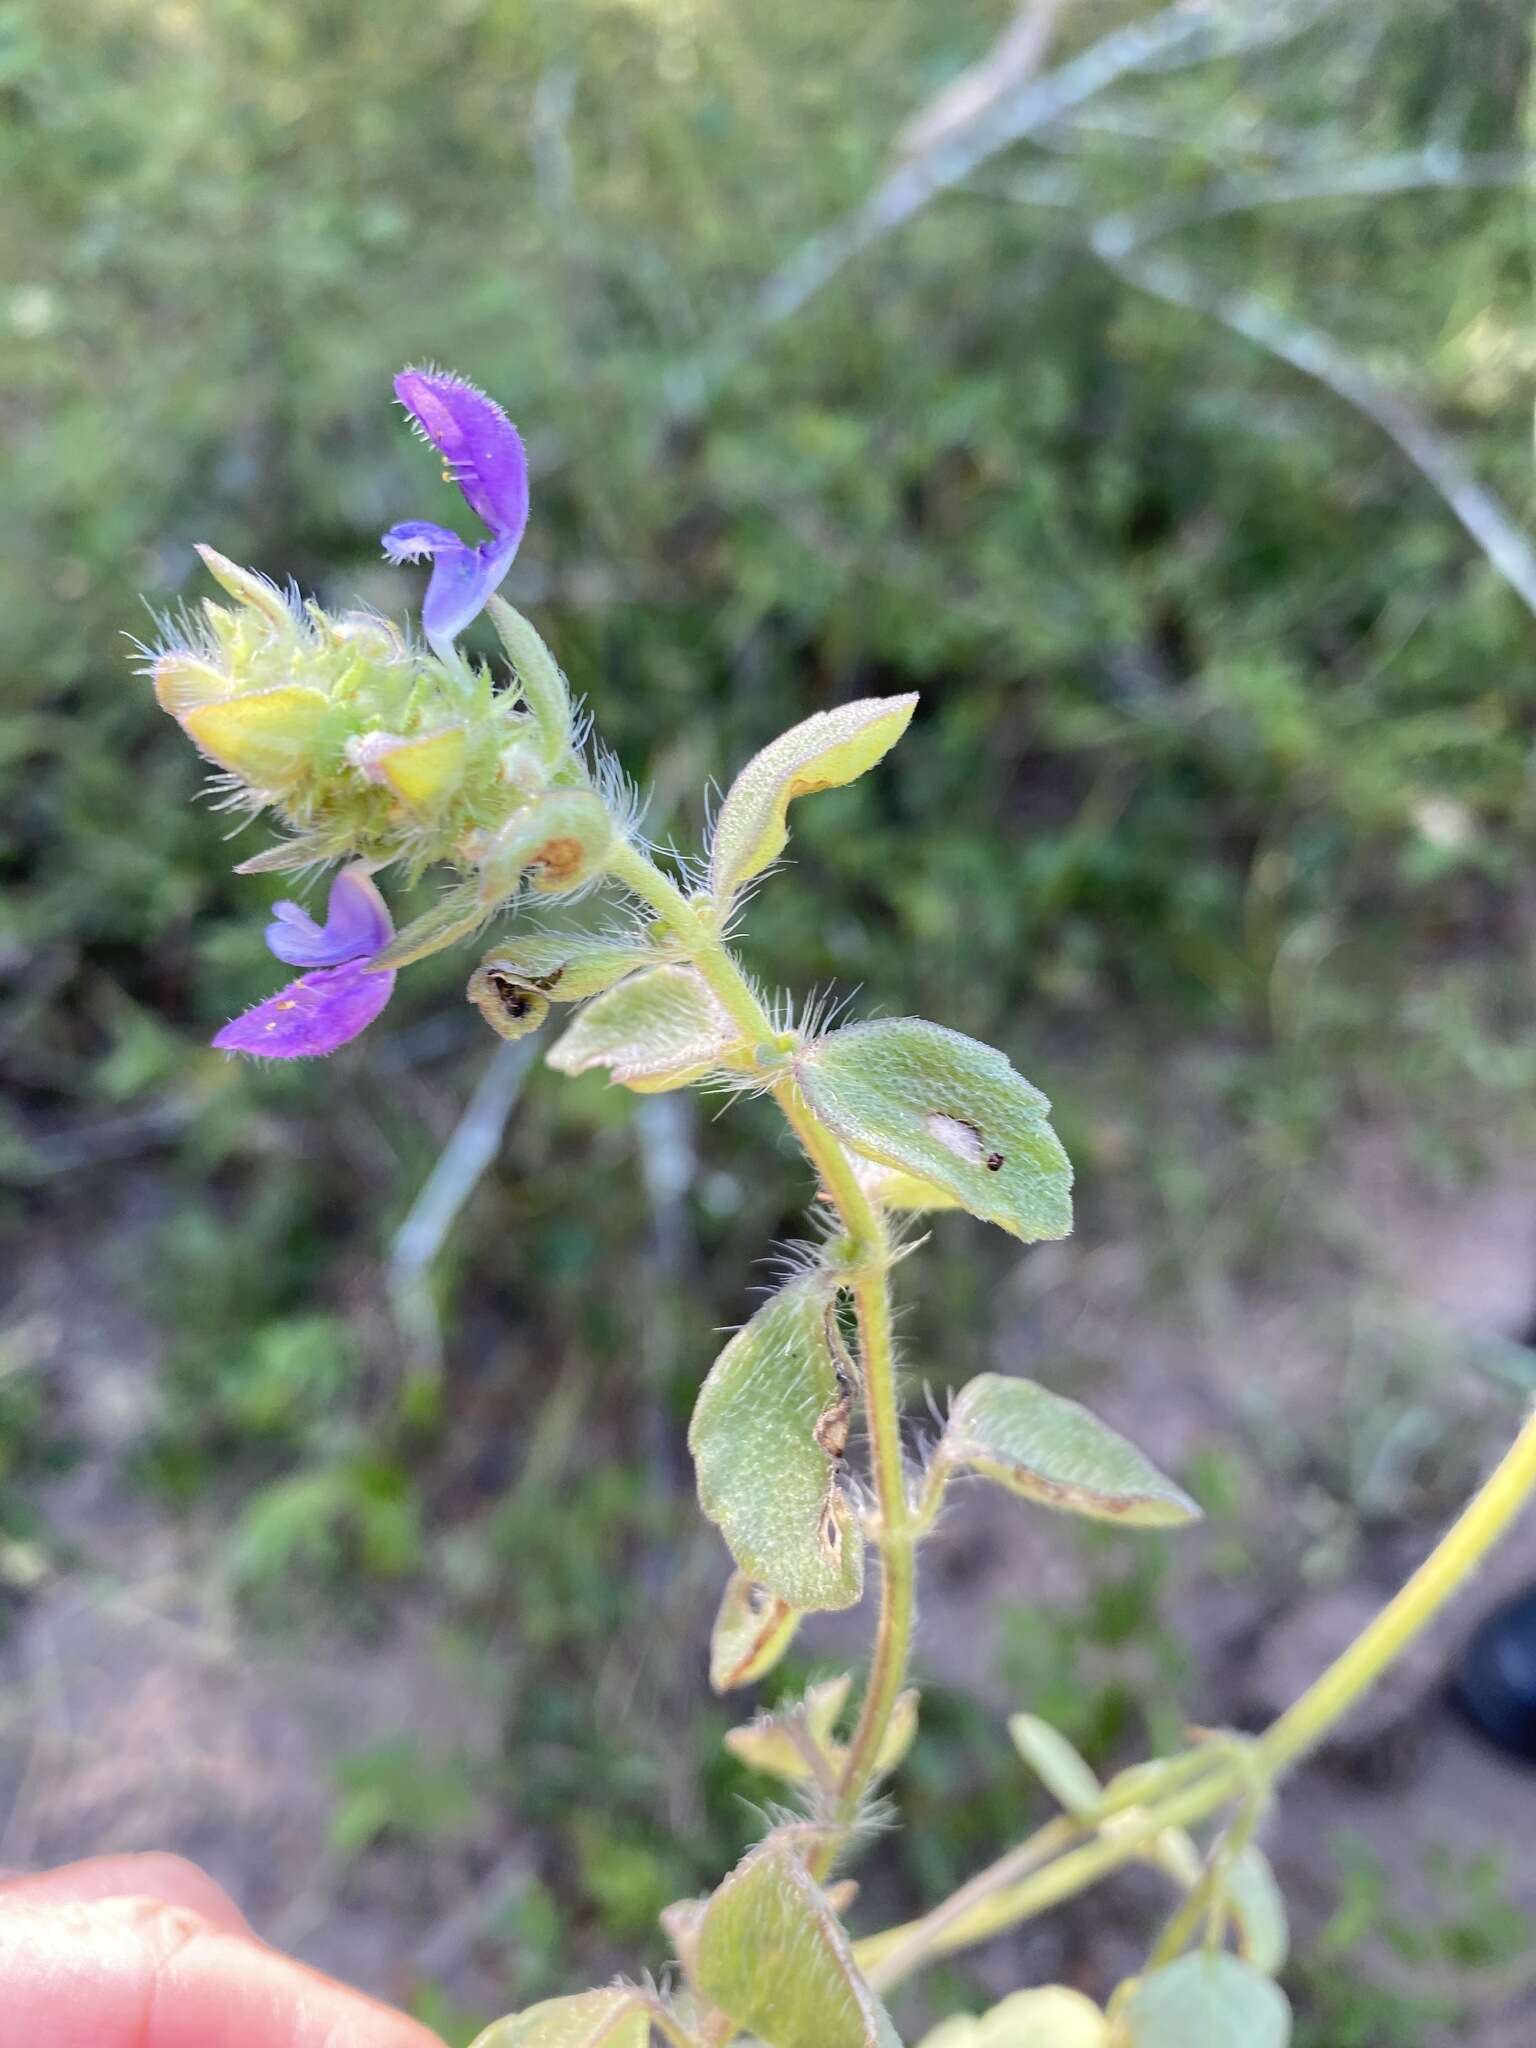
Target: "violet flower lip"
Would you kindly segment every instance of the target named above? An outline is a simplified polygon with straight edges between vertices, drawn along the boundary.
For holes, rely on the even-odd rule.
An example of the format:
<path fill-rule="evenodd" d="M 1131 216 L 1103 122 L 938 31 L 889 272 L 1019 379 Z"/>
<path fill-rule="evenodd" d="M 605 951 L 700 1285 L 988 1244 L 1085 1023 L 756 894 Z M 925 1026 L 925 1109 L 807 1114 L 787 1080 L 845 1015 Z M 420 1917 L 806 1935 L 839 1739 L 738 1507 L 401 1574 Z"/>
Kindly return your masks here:
<path fill-rule="evenodd" d="M 422 608 L 422 629 L 439 658 L 452 662 L 454 638 L 474 619 L 503 580 L 518 549 L 528 519 L 529 495 L 526 457 L 519 432 L 496 403 L 462 378 L 427 368 L 409 368 L 394 378 L 394 390 L 419 436 L 435 447 L 443 458 L 445 479 L 456 484 L 468 505 L 490 530 L 490 538 L 473 546 L 450 529 L 428 521 L 406 521 L 391 527 L 381 540 L 386 557 L 396 563 L 432 559 L 433 570 Z"/>
<path fill-rule="evenodd" d="M 370 971 L 368 963 L 393 937 L 394 926 L 385 901 L 362 863 L 340 870 L 331 885 L 324 927 L 293 901 L 276 902 L 265 936 L 267 945 L 278 959 L 306 970 L 298 979 L 228 1023 L 212 1041 L 215 1049 L 277 1059 L 325 1056 L 357 1036 L 378 1017 L 390 999 L 396 978 L 393 971 Z"/>

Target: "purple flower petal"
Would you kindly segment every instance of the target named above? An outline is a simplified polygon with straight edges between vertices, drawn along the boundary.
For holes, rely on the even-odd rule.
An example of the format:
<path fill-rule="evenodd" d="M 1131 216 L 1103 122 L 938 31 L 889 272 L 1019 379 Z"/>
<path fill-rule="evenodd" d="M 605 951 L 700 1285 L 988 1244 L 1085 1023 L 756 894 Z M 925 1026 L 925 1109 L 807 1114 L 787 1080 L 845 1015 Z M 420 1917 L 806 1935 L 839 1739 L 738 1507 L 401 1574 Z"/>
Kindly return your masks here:
<path fill-rule="evenodd" d="M 394 381 L 395 394 L 422 434 L 438 449 L 467 502 L 499 539 L 509 539 L 515 547 L 527 522 L 529 497 L 526 460 L 520 435 L 499 406 L 487 396 L 455 375 L 423 369 L 406 369 Z"/>
<path fill-rule="evenodd" d="M 364 866 L 354 864 L 338 873 L 330 887 L 325 924 L 322 928 L 304 908 L 288 900 L 273 904 L 273 918 L 265 933 L 268 949 L 283 963 L 303 967 L 333 967 L 354 959 L 370 957 L 390 941 L 394 928 L 387 905 Z"/>
<path fill-rule="evenodd" d="M 227 1024 L 211 1042 L 216 1049 L 276 1059 L 325 1056 L 359 1035 L 377 1017 L 389 1001 L 395 981 L 394 972 L 370 972 L 365 959 L 308 973 Z"/>
<path fill-rule="evenodd" d="M 385 557 L 395 564 L 420 561 L 441 551 L 465 545 L 453 531 L 429 521 L 409 521 L 399 523 L 382 535 L 382 545 Z"/>
<path fill-rule="evenodd" d="M 453 640 L 479 613 L 504 578 L 516 551 L 516 540 L 487 541 L 472 549 L 460 541 L 451 549 L 443 547 L 435 552 L 432 574 L 422 606 L 422 628 L 428 640 L 444 660 L 451 659 Z"/>

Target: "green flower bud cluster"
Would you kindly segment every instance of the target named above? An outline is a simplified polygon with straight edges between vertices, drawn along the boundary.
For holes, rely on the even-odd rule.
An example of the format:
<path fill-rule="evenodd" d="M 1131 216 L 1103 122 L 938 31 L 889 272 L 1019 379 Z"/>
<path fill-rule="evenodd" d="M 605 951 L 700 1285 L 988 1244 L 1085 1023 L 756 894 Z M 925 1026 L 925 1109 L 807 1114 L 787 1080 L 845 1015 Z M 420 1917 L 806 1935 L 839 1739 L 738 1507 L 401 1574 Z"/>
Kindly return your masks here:
<path fill-rule="evenodd" d="M 243 871 L 278 871 L 343 859 L 402 864 L 411 876 L 440 861 L 467 873 L 466 894 L 482 917 L 517 890 L 525 873 L 548 893 L 566 893 L 597 873 L 615 827 L 580 751 L 572 706 L 559 671 L 525 620 L 498 602 L 495 613 L 519 673 L 518 687 L 501 687 L 486 668 L 442 659 L 411 644 L 382 616 L 353 612 L 333 616 L 204 548 L 203 559 L 234 605 L 207 602 L 149 661 L 156 697 L 218 771 L 229 808 L 274 812 L 291 836 L 243 865 Z"/>

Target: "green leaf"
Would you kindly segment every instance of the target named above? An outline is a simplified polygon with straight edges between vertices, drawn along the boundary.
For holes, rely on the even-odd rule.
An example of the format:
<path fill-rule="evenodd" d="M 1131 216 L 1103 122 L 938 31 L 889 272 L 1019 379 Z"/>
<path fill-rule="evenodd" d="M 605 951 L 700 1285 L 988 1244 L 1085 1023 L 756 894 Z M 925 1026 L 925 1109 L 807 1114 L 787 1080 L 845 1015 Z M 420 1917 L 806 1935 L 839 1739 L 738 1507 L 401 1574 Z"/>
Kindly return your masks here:
<path fill-rule="evenodd" d="M 702 1509 L 719 1526 L 738 1567 L 747 1577 L 802 1612 L 855 1605 L 863 1589 L 863 1537 L 841 1489 L 838 1462 L 816 1441 L 816 1422 L 838 1398 L 838 1385 L 825 1327 L 835 1290 L 827 1274 L 814 1273 L 792 1282 L 769 1299 L 721 1353 L 702 1387 L 689 1431 Z"/>
<path fill-rule="evenodd" d="M 551 1002 L 580 1002 L 595 996 L 656 959 L 655 951 L 642 939 L 607 938 L 578 931 L 567 933 L 532 930 L 516 933 L 486 954 L 467 984 L 466 995 L 501 1037 L 513 1040 L 528 1035 L 547 1018 Z"/>
<path fill-rule="evenodd" d="M 1142 1979 L 1119 2016 L 1127 2048 L 1231 2048 L 1288 2048 L 1291 2034 L 1290 2010 L 1284 1995 L 1274 1983 L 1234 1956 L 1212 1952 L 1191 1953 Z"/>
<path fill-rule="evenodd" d="M 791 1830 L 781 1830 L 749 1853 L 709 1900 L 698 1933 L 693 1967 L 699 1991 L 732 2020 L 771 2048 L 900 2048 L 899 2040 L 881 2004 L 860 1975 L 845 1934 L 827 1900 L 806 1869 Z"/>
<path fill-rule="evenodd" d="M 788 843 L 787 807 L 796 797 L 849 784 L 881 759 L 905 730 L 917 702 L 916 693 L 898 697 L 863 699 L 811 717 L 782 734 L 740 771 L 720 808 L 711 843 L 710 887 L 717 904 L 724 908 L 741 885 L 772 863 Z"/>
<path fill-rule="evenodd" d="M 943 1189 L 968 1211 L 1029 1241 L 1066 1236 L 1071 1229 L 1071 1164 L 1046 1119 L 1050 1104 L 994 1048 L 922 1019 L 871 1021 L 831 1033 L 803 1047 L 794 1062 L 798 1084 L 817 1117 L 855 1152 Z"/>
<path fill-rule="evenodd" d="M 1041 1504 L 1098 1519 L 1141 1527 L 1170 1527 L 1200 1519 L 1197 1503 L 1156 1469 L 1138 1449 L 1079 1404 L 1025 1379 L 985 1373 L 967 1384 L 956 1398 L 935 1454 L 937 1460 L 971 1467 L 1014 1492 Z"/>
<path fill-rule="evenodd" d="M 840 1772 L 847 1755 L 846 1746 L 835 1739 L 834 1732 L 852 1687 L 850 1674 L 810 1686 L 803 1701 L 784 1704 L 725 1734 L 725 1748 L 753 1769 L 794 1782 L 803 1782 L 817 1775 L 811 1755 L 820 1755 L 829 1776 Z M 905 1757 L 917 1732 L 920 1695 L 914 1687 L 898 1695 L 876 1759 L 874 1775 L 883 1776 L 896 1768 Z"/>
<path fill-rule="evenodd" d="M 725 1735 L 725 1747 L 751 1768 L 798 1783 L 817 1775 L 808 1749 L 822 1758 L 830 1770 L 838 1767 L 844 1754 L 833 1733 L 852 1687 L 851 1673 L 809 1687 L 802 1701 L 788 1703 Z"/>
<path fill-rule="evenodd" d="M 1237 1926 L 1240 1949 L 1247 1962 L 1267 1976 L 1277 1976 L 1285 1964 L 1289 1951 L 1289 1929 L 1286 1905 L 1267 1855 L 1250 1843 L 1233 1859 L 1226 1875 L 1226 1899 Z"/>
<path fill-rule="evenodd" d="M 1110 2038 L 1108 2023 L 1100 2009 L 1078 1992 L 1065 1987 L 1053 1986 L 1013 1993 L 981 2017 L 949 2019 L 924 2038 L 920 2048 L 1105 2048 Z"/>
<path fill-rule="evenodd" d="M 487 601 L 487 610 L 519 679 L 523 699 L 532 713 L 550 759 L 556 759 L 569 745 L 574 713 L 567 682 L 549 648 L 527 618 L 494 593 Z"/>
<path fill-rule="evenodd" d="M 920 1694 L 916 1688 L 908 1688 L 897 1696 L 874 1765 L 875 1775 L 882 1776 L 895 1770 L 905 1758 L 917 1734 L 919 1722 Z"/>
<path fill-rule="evenodd" d="M 751 1581 L 745 1574 L 735 1570 L 727 1582 L 711 1633 L 710 1656 L 711 1689 L 720 1694 L 754 1683 L 769 1673 L 780 1660 L 798 1628 L 801 1614 L 786 1602 Z"/>
<path fill-rule="evenodd" d="M 716 1069 L 740 1043 L 740 1033 L 692 966 L 669 964 L 632 976 L 597 997 L 575 1020 L 547 1056 L 549 1066 L 572 1077 L 595 1067 L 609 1067 L 613 1079 L 640 1093 L 661 1092 L 682 1087 Z"/>
<path fill-rule="evenodd" d="M 632 1989 L 611 1988 L 547 2000 L 524 2012 L 495 2022 L 476 2038 L 471 2048 L 649 2048 L 651 2037 L 650 2008 L 644 1995 Z"/>
<path fill-rule="evenodd" d="M 1072 1744 L 1049 1723 L 1032 1714 L 1018 1713 L 1009 1718 L 1008 1731 L 1019 1753 L 1066 1812 L 1084 1818 L 1096 1813 L 1102 1797 L 1102 1787 L 1095 1773 Z"/>

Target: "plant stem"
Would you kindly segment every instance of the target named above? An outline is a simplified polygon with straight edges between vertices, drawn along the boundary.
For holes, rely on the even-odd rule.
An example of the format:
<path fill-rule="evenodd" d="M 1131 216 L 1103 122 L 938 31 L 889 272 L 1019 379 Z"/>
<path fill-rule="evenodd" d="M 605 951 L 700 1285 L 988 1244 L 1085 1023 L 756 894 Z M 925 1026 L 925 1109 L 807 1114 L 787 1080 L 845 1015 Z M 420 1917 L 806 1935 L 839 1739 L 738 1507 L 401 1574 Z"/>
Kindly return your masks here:
<path fill-rule="evenodd" d="M 851 1821 L 866 1787 L 874 1777 L 894 1707 L 904 1685 L 915 1614 L 915 1550 L 901 1446 L 887 1274 L 884 1262 L 863 1272 L 854 1289 L 859 1325 L 866 1414 L 870 1436 L 871 1470 L 880 1511 L 875 1536 L 881 1567 L 880 1607 L 869 1675 L 858 1723 L 848 1751 L 839 1789 L 838 1818 Z"/>
<path fill-rule="evenodd" d="M 1256 1773 L 1271 1780 L 1290 1768 L 1334 1726 L 1429 1623 L 1481 1562 L 1536 1491 L 1536 1414 L 1534 1410 L 1502 1459 L 1425 1562 L 1362 1634 L 1242 1757 L 1211 1752 L 1211 1773 L 1157 1804 L 1123 1813 L 1094 1841 L 1069 1851 L 1017 1883 L 1016 1850 L 973 1878 L 961 1892 L 921 1918 L 870 1937 L 855 1950 L 875 1989 L 886 1989 L 933 1956 L 971 1945 L 1069 1898 L 1142 1853 L 1165 1829 L 1193 1826 L 1239 1795 L 1253 1796 Z"/>
<path fill-rule="evenodd" d="M 939 1950 L 942 1936 L 952 1927 L 964 1922 L 971 1908 L 999 1888 L 1020 1879 L 1075 1844 L 1083 1835 L 1083 1825 L 1066 1814 L 1051 1820 L 920 1919 L 867 1938 L 857 1945 L 857 1960 L 875 1988 L 909 1973 Z"/>
<path fill-rule="evenodd" d="M 1190 1825 L 1209 1816 L 1237 1791 L 1242 1782 L 1235 1766 L 1227 1763 L 1157 1808 L 1129 1812 L 1115 1823 L 1114 1830 L 1059 1856 L 1015 1883 L 1017 1849 L 1004 1856 L 964 1887 L 974 1902 L 958 1917 L 950 1916 L 948 1900 L 923 1917 L 857 1943 L 855 1953 L 873 1988 L 884 1991 L 933 1957 L 967 1947 L 1067 1899 L 1139 1855 L 1167 1828 Z"/>
<path fill-rule="evenodd" d="M 851 1822 L 875 1770 L 896 1702 L 905 1681 L 915 1610 L 915 1536 L 902 1456 L 888 1282 L 889 1250 L 881 1214 L 865 1193 L 841 1144 L 819 1122 L 787 1072 L 773 1087 L 773 1096 L 840 1214 L 849 1242 L 849 1271 L 858 1322 L 862 1390 L 871 1446 L 871 1477 L 878 1509 L 873 1535 L 881 1566 L 881 1595 L 869 1679 L 835 1797 L 835 1819 Z M 691 963 L 747 1038 L 761 1045 L 778 1040 L 772 1021 L 730 951 L 709 922 L 662 870 L 634 845 L 623 841 L 609 856 L 609 870 L 663 917 L 687 946 Z"/>
<path fill-rule="evenodd" d="M 1258 1742 L 1258 1756 L 1270 1773 L 1278 1775 L 1318 1742 L 1410 1644 L 1471 1575 L 1536 1490 L 1536 1413 L 1534 1409 L 1505 1455 L 1431 1554 L 1365 1630 L 1273 1725 Z"/>

